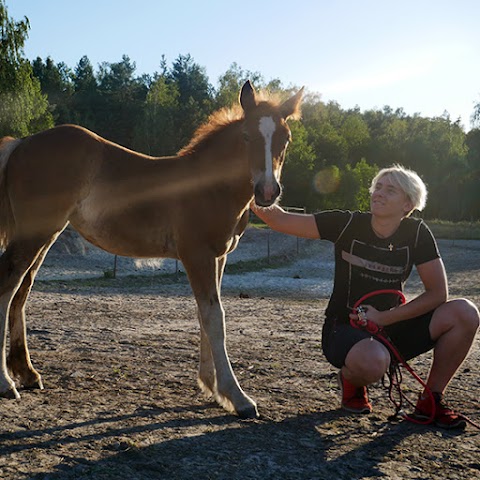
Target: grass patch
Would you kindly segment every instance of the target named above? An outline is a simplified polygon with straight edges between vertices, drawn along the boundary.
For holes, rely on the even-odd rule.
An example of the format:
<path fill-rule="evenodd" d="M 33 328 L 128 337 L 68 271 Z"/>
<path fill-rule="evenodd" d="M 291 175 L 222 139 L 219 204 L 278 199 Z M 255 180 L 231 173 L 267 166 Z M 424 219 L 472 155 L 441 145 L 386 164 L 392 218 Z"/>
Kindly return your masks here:
<path fill-rule="evenodd" d="M 459 222 L 455 222 L 440 220 L 426 220 L 427 225 L 429 226 L 436 238 L 443 239 L 453 239 L 480 240 L 480 221 L 472 222 L 465 221 Z"/>
<path fill-rule="evenodd" d="M 173 273 L 169 274 L 147 275 L 128 275 L 115 278 L 109 278 L 104 276 L 81 279 L 57 280 L 38 280 L 35 284 L 37 290 L 46 291 L 56 290 L 61 287 L 76 288 L 115 288 L 122 289 L 132 287 L 147 287 L 163 285 L 180 284 L 187 284 L 188 280 L 186 274 L 182 272 L 178 272 L 178 274 Z"/>
<path fill-rule="evenodd" d="M 188 284 L 188 278 L 184 272 L 179 271 L 178 274 L 173 273 L 169 273 L 153 275 L 132 275 L 118 276 L 116 279 L 109 275 L 80 279 L 39 280 L 35 282 L 35 289 L 39 291 L 55 291 L 63 287 L 71 289 L 93 288 L 116 288 L 120 289 L 153 287 L 162 285 L 183 284 Z M 229 274 L 238 274 L 277 268 L 287 265 L 294 258 L 288 255 L 280 255 L 264 258 L 238 262 L 226 265 L 225 272 Z"/>
<path fill-rule="evenodd" d="M 273 269 L 285 266 L 292 261 L 293 257 L 290 255 L 277 255 L 275 256 L 270 256 L 270 258 L 265 257 L 258 259 L 247 260 L 243 261 L 239 261 L 233 264 L 227 264 L 225 268 L 225 273 L 232 274 L 239 274 L 246 273 L 254 271 L 259 271 L 267 269 Z"/>

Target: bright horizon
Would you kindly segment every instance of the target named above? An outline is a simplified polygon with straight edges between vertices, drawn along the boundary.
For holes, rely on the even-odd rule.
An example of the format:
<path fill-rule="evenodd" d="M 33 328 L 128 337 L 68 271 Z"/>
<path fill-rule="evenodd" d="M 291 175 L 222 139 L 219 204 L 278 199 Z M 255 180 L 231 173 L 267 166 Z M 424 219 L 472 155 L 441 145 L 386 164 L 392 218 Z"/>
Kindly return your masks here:
<path fill-rule="evenodd" d="M 190 1 L 162 2 L 151 0 L 126 1 L 85 0 L 80 4 L 66 0 L 6 0 L 8 14 L 17 21 L 27 16 L 32 26 L 24 50 L 28 60 L 51 57 L 56 63 L 63 62 L 73 70 L 82 56 L 87 55 L 96 70 L 101 62 L 115 63 L 127 54 L 136 65 L 136 75 L 151 74 L 160 70 L 161 55 L 165 54 L 168 67 L 180 55 L 190 54 L 195 62 L 204 68 L 211 84 L 217 86 L 218 79 L 234 62 L 243 70 L 260 73 L 266 81 L 279 78 L 284 86 L 305 86 L 308 92 L 320 94 L 324 102 L 337 101 L 343 109 L 359 107 L 362 111 L 387 105 L 394 109 L 401 108 L 409 115 L 417 113 L 425 117 L 438 117 L 448 112 L 452 121 L 459 119 L 467 132 L 471 127 L 470 118 L 480 100 L 480 3 L 476 0 L 460 0 L 453 2 L 443 0 L 405 1 L 397 4 L 377 0 L 353 1 L 300 0 L 294 3 L 283 0 L 244 1 L 237 5 L 223 0 Z"/>

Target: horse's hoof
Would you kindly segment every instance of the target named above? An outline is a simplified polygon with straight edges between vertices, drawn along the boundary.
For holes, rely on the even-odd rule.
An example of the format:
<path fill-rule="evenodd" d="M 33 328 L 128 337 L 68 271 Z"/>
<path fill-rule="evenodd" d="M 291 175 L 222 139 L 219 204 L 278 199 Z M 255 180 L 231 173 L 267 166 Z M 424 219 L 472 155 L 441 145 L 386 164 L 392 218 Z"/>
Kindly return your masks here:
<path fill-rule="evenodd" d="M 259 418 L 259 414 L 256 405 L 240 410 L 237 411 L 238 416 L 242 419 L 254 419 Z"/>
<path fill-rule="evenodd" d="M 40 377 L 36 380 L 28 384 L 24 384 L 24 388 L 27 390 L 33 390 L 37 389 L 42 390 L 44 389 L 43 383 Z"/>
<path fill-rule="evenodd" d="M 20 398 L 20 396 L 18 392 L 15 387 L 13 387 L 4 392 L 0 392 L 0 397 L 7 398 L 5 399 L 10 399 L 19 400 Z"/>

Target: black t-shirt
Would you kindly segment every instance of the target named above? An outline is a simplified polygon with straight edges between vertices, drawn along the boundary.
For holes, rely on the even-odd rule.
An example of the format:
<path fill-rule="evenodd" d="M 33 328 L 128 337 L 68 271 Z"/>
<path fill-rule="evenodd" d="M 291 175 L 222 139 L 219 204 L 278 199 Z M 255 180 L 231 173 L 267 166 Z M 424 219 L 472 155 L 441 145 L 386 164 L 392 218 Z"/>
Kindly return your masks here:
<path fill-rule="evenodd" d="M 391 289 L 403 291 L 404 284 L 411 272 L 413 265 L 418 265 L 440 257 L 437 245 L 430 230 L 421 219 L 409 217 L 403 219 L 399 227 L 392 236 L 384 239 L 377 237 L 371 226 L 372 215 L 368 213 L 332 210 L 315 213 L 316 224 L 321 238 L 333 242 L 335 246 L 335 271 L 333 292 L 326 310 L 327 319 L 335 318 L 340 322 L 349 322 L 348 316 L 357 300 L 366 294 L 376 290 Z M 380 310 L 386 310 L 398 305 L 398 296 L 391 294 L 372 297 L 365 302 Z"/>

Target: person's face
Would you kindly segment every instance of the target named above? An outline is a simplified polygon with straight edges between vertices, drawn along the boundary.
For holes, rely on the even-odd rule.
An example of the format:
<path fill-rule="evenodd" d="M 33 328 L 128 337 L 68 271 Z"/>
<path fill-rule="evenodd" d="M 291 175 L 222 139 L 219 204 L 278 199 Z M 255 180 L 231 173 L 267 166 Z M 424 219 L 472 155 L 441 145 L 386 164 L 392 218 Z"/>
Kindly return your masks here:
<path fill-rule="evenodd" d="M 413 207 L 412 203 L 402 189 L 397 184 L 393 182 L 390 174 L 386 174 L 379 179 L 376 184 L 370 200 L 372 214 L 384 217 L 397 217 L 401 218 L 411 211 Z"/>

